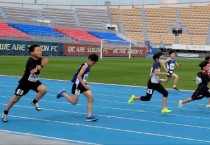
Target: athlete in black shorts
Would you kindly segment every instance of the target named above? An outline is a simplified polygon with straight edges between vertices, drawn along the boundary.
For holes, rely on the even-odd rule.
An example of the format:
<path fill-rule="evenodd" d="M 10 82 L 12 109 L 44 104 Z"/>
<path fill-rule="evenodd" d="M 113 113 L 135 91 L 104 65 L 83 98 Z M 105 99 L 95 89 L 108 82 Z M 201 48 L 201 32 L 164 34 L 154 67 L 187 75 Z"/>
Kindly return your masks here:
<path fill-rule="evenodd" d="M 210 78 L 208 74 L 209 67 L 208 65 L 208 61 L 204 61 L 199 64 L 199 65 L 201 68 L 201 72 L 198 72 L 197 75 L 196 80 L 196 84 L 198 84 L 198 87 L 197 88 L 191 97 L 188 98 L 183 101 L 181 100 L 179 100 L 178 106 L 179 108 L 183 107 L 183 104 L 196 100 L 199 100 L 205 97 L 208 98 L 210 97 L 210 87 L 209 89 Z M 207 107 L 209 108 L 208 104 Z"/>
<path fill-rule="evenodd" d="M 154 62 L 151 69 L 150 76 L 149 80 L 148 80 L 146 96 L 138 96 L 132 95 L 128 101 L 128 104 L 130 104 L 134 102 L 135 100 L 146 101 L 150 101 L 152 97 L 153 93 L 155 90 L 162 94 L 163 96 L 162 108 L 161 113 L 170 113 L 171 111 L 166 106 L 168 94 L 168 92 L 161 84 L 162 81 L 163 83 L 163 79 L 161 79 L 160 80 L 159 75 L 169 75 L 169 73 L 165 72 L 160 72 L 161 64 L 163 60 L 163 56 L 164 57 L 162 52 L 157 52 L 159 53 L 154 54 L 153 58 L 154 60 Z"/>
<path fill-rule="evenodd" d="M 3 122 L 7 122 L 8 121 L 7 116 L 9 111 L 14 104 L 19 101 L 22 96 L 26 95 L 29 91 L 29 90 L 33 90 L 38 93 L 37 94 L 35 98 L 31 103 L 35 108 L 37 111 L 41 111 L 41 109 L 38 104 L 37 102 L 46 94 L 47 90 L 45 86 L 39 81 L 39 75 L 42 68 L 48 63 L 48 59 L 46 58 L 42 58 L 42 52 L 40 46 L 36 44 L 34 44 L 29 47 L 29 52 L 31 55 L 28 60 L 25 67 L 25 71 L 23 76 L 22 77 L 19 81 L 19 84 L 16 89 L 14 97 L 10 99 L 2 115 L 2 120 Z"/>

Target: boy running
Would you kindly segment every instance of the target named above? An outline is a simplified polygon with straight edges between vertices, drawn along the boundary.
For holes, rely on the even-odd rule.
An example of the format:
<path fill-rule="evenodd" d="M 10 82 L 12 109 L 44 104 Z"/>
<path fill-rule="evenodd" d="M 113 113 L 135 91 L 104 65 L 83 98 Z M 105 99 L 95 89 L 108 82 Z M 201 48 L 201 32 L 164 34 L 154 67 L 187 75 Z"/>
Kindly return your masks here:
<path fill-rule="evenodd" d="M 153 65 L 151 69 L 150 77 L 148 81 L 147 88 L 146 96 L 143 96 L 137 97 L 133 95 L 132 95 L 128 101 L 128 104 L 130 104 L 134 102 L 136 100 L 146 101 L 150 101 L 151 97 L 152 97 L 153 93 L 155 90 L 162 94 L 163 95 L 162 108 L 161 113 L 170 113 L 171 111 L 166 106 L 168 94 L 168 91 L 160 84 L 162 80 L 159 77 L 159 75 L 169 75 L 169 73 L 164 72 L 160 72 L 161 64 L 161 63 L 163 60 L 163 53 L 161 52 L 157 52 L 153 57 L 154 61 Z"/>
<path fill-rule="evenodd" d="M 41 111 L 41 109 L 38 104 L 37 102 L 46 94 L 47 90 L 45 86 L 39 81 L 39 75 L 42 68 L 48 63 L 48 59 L 46 58 L 42 58 L 42 52 L 40 46 L 36 44 L 32 45 L 28 48 L 31 55 L 28 60 L 25 67 L 25 70 L 24 74 L 20 80 L 19 79 L 19 84 L 16 89 L 14 97 L 10 99 L 2 115 L 2 120 L 3 122 L 7 122 L 8 121 L 7 116 L 9 112 L 9 111 L 15 103 L 19 101 L 22 96 L 26 95 L 29 91 L 29 90 L 33 90 L 38 93 L 37 94 L 35 98 L 31 103 L 35 108 L 37 111 Z"/>
<path fill-rule="evenodd" d="M 199 65 L 201 68 L 201 72 L 198 72 L 197 75 L 196 80 L 196 84 L 198 84 L 198 87 L 197 88 L 191 97 L 188 98 L 183 101 L 181 100 L 179 100 L 178 107 L 181 108 L 182 108 L 184 104 L 195 100 L 199 100 L 205 97 L 208 98 L 210 97 L 210 78 L 207 72 L 209 69 L 208 65 L 208 61 L 204 61 L 199 64 Z M 208 108 L 210 107 L 210 100 L 207 105 L 207 109 Z"/>
<path fill-rule="evenodd" d="M 71 103 L 71 104 L 76 105 L 78 101 L 80 93 L 83 93 L 86 97 L 88 101 L 87 108 L 87 114 L 86 121 L 97 121 L 98 119 L 97 117 L 92 115 L 92 114 L 93 96 L 91 92 L 91 89 L 89 85 L 87 85 L 87 81 L 90 70 L 93 65 L 95 65 L 98 60 L 98 56 L 95 54 L 90 54 L 88 57 L 87 61 L 84 63 L 82 63 L 80 67 L 76 73 L 73 77 L 71 81 L 73 82 L 72 89 L 72 91 L 71 89 L 73 95 L 72 97 L 67 94 L 65 90 L 60 91 L 57 96 L 57 98 L 63 97 L 67 98 L 65 99 Z"/>
<path fill-rule="evenodd" d="M 165 80 L 165 82 L 168 82 L 172 76 L 174 78 L 173 89 L 175 90 L 179 90 L 176 85 L 177 85 L 177 84 L 179 77 L 178 75 L 174 73 L 175 66 L 176 67 L 180 67 L 181 65 L 182 64 L 178 64 L 175 59 L 175 52 L 176 51 L 173 50 L 169 51 L 169 58 L 167 59 L 163 62 L 163 68 L 166 69 L 164 70 L 170 74 L 170 75 L 167 76 Z"/>

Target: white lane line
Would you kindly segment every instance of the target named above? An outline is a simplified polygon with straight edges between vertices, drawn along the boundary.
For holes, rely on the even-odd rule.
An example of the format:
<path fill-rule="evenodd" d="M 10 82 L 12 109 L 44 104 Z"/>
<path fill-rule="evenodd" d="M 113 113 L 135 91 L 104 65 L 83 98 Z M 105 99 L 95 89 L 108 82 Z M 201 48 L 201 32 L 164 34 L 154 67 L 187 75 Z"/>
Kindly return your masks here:
<path fill-rule="evenodd" d="M 29 117 L 19 116 L 13 116 L 12 114 L 12 117 L 17 118 L 25 119 L 29 120 L 33 120 L 46 122 L 62 124 L 74 126 L 81 126 L 91 128 L 102 129 L 106 130 L 117 131 L 129 133 L 142 134 L 152 136 L 162 137 L 176 139 L 192 141 L 207 143 L 210 143 L 210 140 L 205 140 L 192 138 L 188 138 L 184 137 L 176 136 L 161 134 L 148 132 L 139 131 L 129 130 L 125 129 L 113 128 L 102 126 L 98 126 L 85 124 L 77 123 L 72 123 L 59 121 L 55 121 L 44 119 L 33 118 Z"/>
<path fill-rule="evenodd" d="M 47 136 L 40 135 L 28 133 L 16 132 L 17 131 L 4 130 L 0 129 L 1 132 L 12 133 L 12 134 L 23 135 L 25 136 L 26 134 L 26 136 L 37 137 L 45 139 L 49 139 L 57 141 L 63 141 L 71 143 L 85 144 L 94 145 L 100 145 L 98 144 L 87 142 L 80 141 L 67 139 L 60 138 Z M 16 115 L 16 118 L 21 118 L 23 117 L 17 117 Z M 22 118 L 24 119 L 26 119 L 26 118 Z"/>
<path fill-rule="evenodd" d="M 125 102 L 112 100 L 95 99 L 94 99 L 95 100 L 103 102 L 107 102 L 114 103 L 112 102 L 123 104 L 127 104 L 127 100 L 126 98 Z M 193 103 L 192 101 L 191 105 L 196 106 L 203 106 L 203 108 L 207 108 L 205 106 L 205 104 Z M 182 110 L 187 110 L 196 111 L 199 109 L 190 109 L 183 107 Z M 168 103 L 175 103 L 176 105 L 177 106 L 178 106 L 177 103 L 178 105 L 178 101 L 168 101 Z M 159 108 L 162 106 L 156 105 L 154 105 L 150 104 L 149 106 L 157 107 Z M 46 94 L 46 96 L 54 96 L 55 98 L 56 94 Z M 149 105 L 144 103 L 144 102 L 141 102 L 140 105 L 145 106 Z M 158 99 L 154 100 L 156 99 L 152 100 L 155 101 L 161 102 L 163 100 L 156 100 Z M 171 110 L 173 108 L 177 109 L 178 107 L 170 107 Z M 11 96 L 0 96 L 3 97 L 8 98 Z M 83 100 L 87 98 L 81 97 L 79 98 Z M 202 110 L 205 112 L 209 112 L 209 110 Z M 139 105 L 139 102 L 138 104 L 136 103 L 132 104 L 133 105 Z M 26 98 L 22 98 L 27 100 L 29 99 Z M 30 94 L 34 94 L 36 93 L 32 93 Z M 39 101 L 43 101 L 45 100 L 41 100 Z"/>
<path fill-rule="evenodd" d="M 124 108 L 114 107 L 110 107 L 104 106 L 94 105 L 94 108 L 107 109 L 117 110 L 124 111 L 134 112 L 149 113 L 161 115 L 162 114 L 157 112 L 151 111 L 137 110 Z M 184 115 L 172 113 L 166 115 L 181 117 L 192 118 L 194 118 L 208 120 L 210 120 L 210 118 L 204 117 L 195 116 L 191 115 Z M 65 104 L 69 105 L 69 103 L 67 102 L 61 102 L 53 101 L 43 100 L 43 99 L 39 101 L 43 102 L 61 104 Z M 86 104 L 76 104 L 79 106 L 86 106 Z M 21 98 L 25 100 L 30 100 L 31 102 L 31 99 L 27 98 Z M 0 104 L 7 105 L 7 104 L 0 103 Z M 185 110 L 189 110 L 191 109 L 187 109 Z M 208 112 L 210 111 L 206 111 L 204 112 Z M 0 96 L 3 97 L 5 96 Z M 186 108 L 181 108 L 184 109 Z M 18 106 L 17 104 L 16 106 Z"/>
<path fill-rule="evenodd" d="M 124 120 L 136 121 L 141 122 L 145 122 L 159 124 L 163 124 L 172 125 L 186 127 L 192 128 L 203 129 L 210 130 L 210 127 L 199 126 L 195 125 L 183 124 L 176 123 L 172 123 L 160 121 L 151 120 L 141 119 L 126 117 L 118 116 L 103 114 L 96 114 L 96 115 L 105 117 L 110 118 L 112 118 Z M 82 112 L 71 111 L 61 110 L 49 108 L 41 108 L 44 110 L 55 112 L 59 112 L 71 114 L 82 114 L 86 115 L 86 113 Z M 23 108 L 34 109 L 34 107 L 25 106 L 19 105 L 14 105 L 17 107 Z M 210 118 L 208 118 L 209 119 L 210 121 Z"/>

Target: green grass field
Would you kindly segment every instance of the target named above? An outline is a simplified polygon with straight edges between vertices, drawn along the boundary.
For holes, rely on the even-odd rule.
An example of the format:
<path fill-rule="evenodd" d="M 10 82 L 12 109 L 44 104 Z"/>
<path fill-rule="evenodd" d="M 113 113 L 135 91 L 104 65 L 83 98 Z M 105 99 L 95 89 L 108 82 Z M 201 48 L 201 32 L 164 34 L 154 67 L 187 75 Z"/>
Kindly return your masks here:
<path fill-rule="evenodd" d="M 88 81 L 91 82 L 95 82 L 111 84 L 133 85 L 136 86 L 146 86 L 149 76 L 151 66 L 153 62 L 152 58 L 134 58 L 130 59 L 126 58 L 104 58 L 99 60 L 99 61 L 92 69 Z M 86 61 L 86 58 L 82 57 L 79 58 L 75 57 L 48 57 L 50 63 L 42 70 L 40 78 L 45 78 L 66 80 L 70 80 L 82 62 Z M 182 67 L 176 68 L 175 72 L 181 77 L 178 83 L 178 88 L 182 89 L 193 90 L 197 87 L 194 80 L 196 73 L 201 69 L 197 66 L 202 60 L 190 59 L 180 59 L 176 58 L 177 62 L 182 64 Z M 3 75 L 22 76 L 24 70 L 25 64 L 28 58 L 29 57 L 22 57 L 16 56 L 18 57 L 6 56 L 0 56 L 0 67 L 1 65 L 0 74 Z M 173 80 L 172 78 L 169 83 L 162 84 L 167 88 L 171 88 Z M 161 78 L 165 78 L 165 76 L 161 76 Z"/>

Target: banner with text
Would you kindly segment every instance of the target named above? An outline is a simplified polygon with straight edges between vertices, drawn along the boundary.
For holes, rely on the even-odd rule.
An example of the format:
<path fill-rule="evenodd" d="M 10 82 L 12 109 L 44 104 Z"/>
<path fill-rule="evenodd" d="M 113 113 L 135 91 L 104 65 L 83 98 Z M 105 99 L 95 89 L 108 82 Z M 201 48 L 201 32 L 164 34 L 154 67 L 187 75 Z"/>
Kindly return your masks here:
<path fill-rule="evenodd" d="M 49 42 L 31 41 L 11 40 L 0 40 L 0 55 L 29 55 L 28 51 L 28 47 L 33 44 L 39 44 L 43 53 L 43 56 L 86 56 L 92 53 L 96 53 L 96 54 L 100 55 L 100 45 L 88 44 L 63 43 L 57 43 Z M 131 57 L 145 57 L 147 54 L 147 49 L 145 46 L 139 47 L 132 47 L 131 49 L 127 46 L 122 46 L 104 45 L 102 51 L 103 49 L 103 57 L 128 57 L 129 55 L 130 50 L 131 52 Z"/>
<path fill-rule="evenodd" d="M 97 53 L 99 56 L 100 52 L 100 45 L 83 44 L 79 44 L 67 43 L 65 44 L 64 45 L 63 55 L 66 56 L 86 56 L 92 53 Z M 124 47 L 120 46 L 121 47 L 113 46 L 103 46 L 103 53 L 102 51 L 103 56 L 113 57 L 128 57 L 129 55 L 130 48 L 129 48 L 125 46 Z M 143 46 L 141 47 L 132 47 L 131 52 L 131 56 L 134 57 L 145 57 L 147 54 L 147 48 Z"/>
<path fill-rule="evenodd" d="M 28 47 L 33 44 L 36 44 L 40 45 L 41 48 L 44 56 L 50 56 L 48 55 L 58 56 L 62 55 L 63 45 L 62 43 L 54 43 L 48 42 L 30 41 L 26 41 L 16 40 L 18 41 L 12 40 L 0 40 L 0 54 L 3 55 L 29 55 L 28 51 Z"/>

